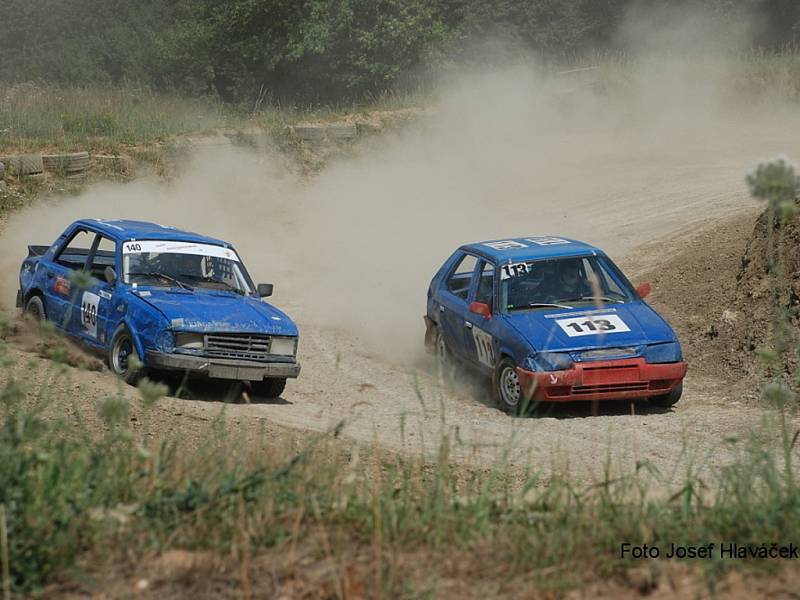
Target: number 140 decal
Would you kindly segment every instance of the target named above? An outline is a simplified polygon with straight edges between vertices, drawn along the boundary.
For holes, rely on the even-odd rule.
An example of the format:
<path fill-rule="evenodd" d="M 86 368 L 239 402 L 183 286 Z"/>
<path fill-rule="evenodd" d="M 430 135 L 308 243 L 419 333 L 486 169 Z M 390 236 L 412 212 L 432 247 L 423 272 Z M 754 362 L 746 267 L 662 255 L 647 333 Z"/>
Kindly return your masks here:
<path fill-rule="evenodd" d="M 606 315 L 587 315 L 565 319 L 559 319 L 555 321 L 569 337 L 573 337 L 589 335 L 601 335 L 631 331 L 626 324 L 619 316 L 611 314 Z"/>

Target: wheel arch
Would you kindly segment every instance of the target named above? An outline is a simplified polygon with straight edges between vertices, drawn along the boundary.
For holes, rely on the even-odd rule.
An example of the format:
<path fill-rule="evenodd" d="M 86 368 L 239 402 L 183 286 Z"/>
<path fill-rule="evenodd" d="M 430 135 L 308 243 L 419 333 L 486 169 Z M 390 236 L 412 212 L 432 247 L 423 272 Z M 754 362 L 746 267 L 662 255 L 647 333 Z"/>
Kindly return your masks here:
<path fill-rule="evenodd" d="M 141 335 L 137 328 L 133 325 L 132 320 L 126 315 L 118 324 L 115 328 L 108 342 L 110 351 L 114 338 L 119 330 L 124 327 L 127 329 L 131 336 L 134 345 L 141 362 L 144 364 L 146 363 L 146 356 L 144 346 L 141 340 Z"/>
<path fill-rule="evenodd" d="M 46 298 L 44 292 L 40 288 L 36 287 L 32 287 L 27 290 L 23 296 L 23 309 L 33 296 L 39 296 L 42 300 L 46 307 Z"/>

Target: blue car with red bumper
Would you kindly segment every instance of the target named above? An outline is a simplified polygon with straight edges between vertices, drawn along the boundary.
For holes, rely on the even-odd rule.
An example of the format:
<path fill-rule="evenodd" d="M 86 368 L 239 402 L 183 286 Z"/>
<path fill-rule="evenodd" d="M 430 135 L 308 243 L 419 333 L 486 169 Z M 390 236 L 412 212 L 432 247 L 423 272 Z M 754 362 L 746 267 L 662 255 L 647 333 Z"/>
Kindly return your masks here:
<path fill-rule="evenodd" d="M 74 222 L 49 246 L 29 246 L 20 271 L 17 306 L 34 319 L 52 321 L 56 327 L 92 350 L 104 354 L 113 373 L 133 384 L 150 369 L 176 371 L 189 375 L 250 382 L 256 394 L 276 398 L 283 392 L 287 378 L 296 378 L 301 370 L 296 358 L 299 332 L 295 324 L 286 314 L 263 300 L 273 292 L 272 284 L 254 284 L 236 250 L 227 242 L 161 225 L 139 221 L 87 219 Z"/>
<path fill-rule="evenodd" d="M 427 294 L 426 345 L 450 374 L 454 364 L 464 363 L 491 377 L 494 397 L 501 408 L 515 414 L 536 403 L 590 400 L 648 399 L 651 403 L 665 407 L 674 405 L 680 398 L 687 368 L 677 336 L 668 323 L 642 299 L 649 293 L 649 283 L 635 289 L 622 272 L 603 251 L 586 243 L 562 237 L 536 236 L 467 244 L 455 251 L 434 276 Z"/>

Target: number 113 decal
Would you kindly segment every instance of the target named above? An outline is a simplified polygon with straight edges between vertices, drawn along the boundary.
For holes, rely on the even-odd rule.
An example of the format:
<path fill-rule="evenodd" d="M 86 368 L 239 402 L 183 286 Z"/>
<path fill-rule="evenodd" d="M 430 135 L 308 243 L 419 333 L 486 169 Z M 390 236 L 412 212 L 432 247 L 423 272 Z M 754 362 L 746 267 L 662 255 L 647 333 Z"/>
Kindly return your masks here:
<path fill-rule="evenodd" d="M 559 319 L 555 321 L 569 337 L 573 337 L 589 335 L 600 335 L 617 333 L 630 331 L 629 327 L 619 316 L 611 314 L 605 315 L 588 315 L 565 319 Z"/>

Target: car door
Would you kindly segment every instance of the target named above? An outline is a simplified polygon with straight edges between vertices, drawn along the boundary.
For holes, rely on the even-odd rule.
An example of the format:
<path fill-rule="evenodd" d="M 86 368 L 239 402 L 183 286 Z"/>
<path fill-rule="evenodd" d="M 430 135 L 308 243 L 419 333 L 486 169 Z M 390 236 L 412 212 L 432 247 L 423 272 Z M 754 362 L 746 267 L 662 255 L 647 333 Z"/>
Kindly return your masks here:
<path fill-rule="evenodd" d="M 113 285 L 106 280 L 105 271 L 108 266 L 116 269 L 116 242 L 98 233 L 89 252 L 85 271 L 91 276 L 91 284 L 84 289 L 78 291 L 75 301 L 74 312 L 78 326 L 76 330 L 79 337 L 86 343 L 93 346 L 103 347 L 107 345 L 107 332 L 114 289 Z"/>
<path fill-rule="evenodd" d="M 476 256 L 465 252 L 462 257 L 458 260 L 447 276 L 443 278 L 439 292 L 439 323 L 446 342 L 451 352 L 462 358 L 467 358 L 466 339 L 466 318 L 468 311 L 468 299 L 472 290 L 475 273 L 479 260 Z"/>
<path fill-rule="evenodd" d="M 79 227 L 68 234 L 65 242 L 57 249 L 53 259 L 44 265 L 45 271 L 45 308 L 48 319 L 58 327 L 70 333 L 75 333 L 75 321 L 73 311 L 74 302 L 78 291 L 74 281 L 75 272 L 83 269 L 96 234 L 85 228 Z"/>
<path fill-rule="evenodd" d="M 465 337 L 464 344 L 467 360 L 483 370 L 494 369 L 496 358 L 496 346 L 494 333 L 496 329 L 497 320 L 493 318 L 488 319 L 481 315 L 467 311 L 465 318 Z M 480 260 L 476 268 L 476 280 L 467 299 L 467 305 L 474 301 L 488 305 L 490 312 L 494 312 L 495 298 L 495 266 L 488 261 Z"/>

